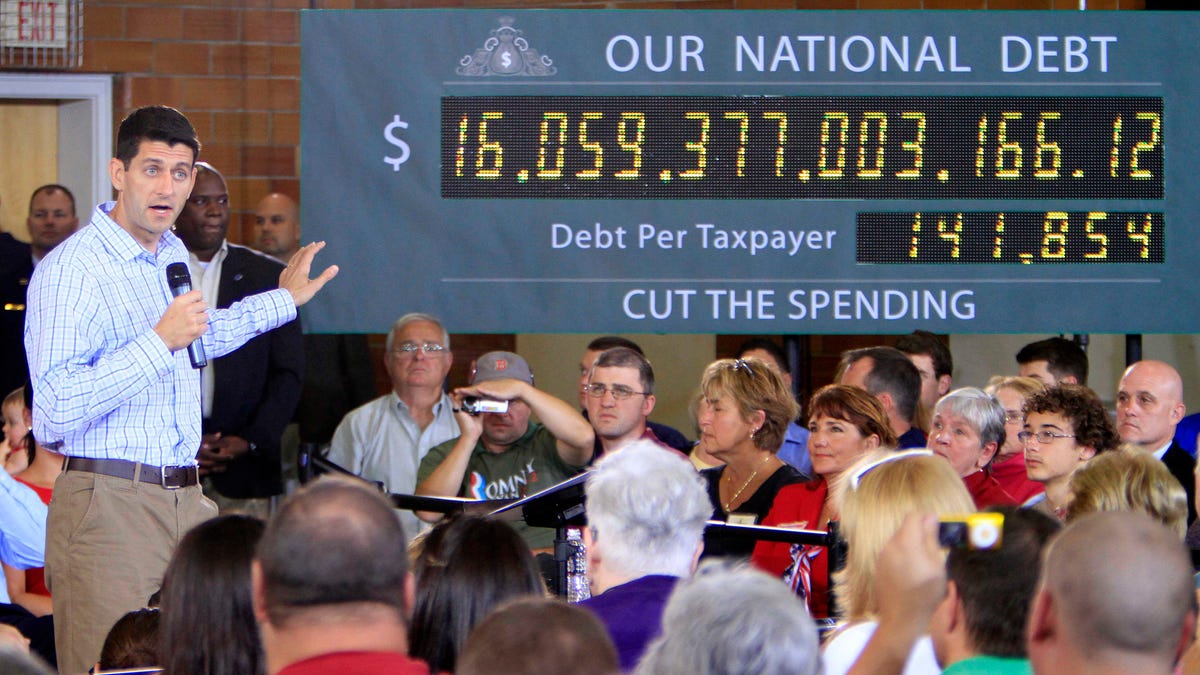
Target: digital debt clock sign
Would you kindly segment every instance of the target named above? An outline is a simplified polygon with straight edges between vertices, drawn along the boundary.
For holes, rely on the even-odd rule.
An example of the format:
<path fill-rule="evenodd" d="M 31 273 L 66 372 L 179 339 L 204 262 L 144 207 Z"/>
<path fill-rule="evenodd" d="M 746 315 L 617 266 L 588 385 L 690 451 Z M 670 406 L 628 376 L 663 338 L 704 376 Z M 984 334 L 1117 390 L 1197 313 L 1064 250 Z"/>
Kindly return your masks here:
<path fill-rule="evenodd" d="M 902 333 L 918 328 L 942 332 L 1194 332 L 1200 312 L 1200 73 L 1194 67 L 1200 17 L 1184 13 L 1028 12 L 442 11 L 306 11 L 302 18 L 302 176 L 304 237 L 330 243 L 322 258 L 342 264 L 342 276 L 315 300 L 307 319 L 317 331 L 380 331 L 404 311 L 432 311 L 461 332 Z"/>

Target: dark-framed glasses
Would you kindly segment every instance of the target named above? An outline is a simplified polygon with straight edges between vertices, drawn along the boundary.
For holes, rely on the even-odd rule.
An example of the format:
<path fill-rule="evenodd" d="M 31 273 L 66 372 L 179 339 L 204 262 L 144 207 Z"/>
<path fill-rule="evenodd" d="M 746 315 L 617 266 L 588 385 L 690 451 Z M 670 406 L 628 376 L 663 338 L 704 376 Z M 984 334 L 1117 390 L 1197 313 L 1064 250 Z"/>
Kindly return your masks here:
<path fill-rule="evenodd" d="M 634 390 L 627 386 L 618 384 L 610 386 L 601 383 L 587 385 L 586 392 L 590 397 L 599 399 L 603 398 L 606 393 L 611 393 L 616 400 L 626 400 L 635 395 L 646 395 L 646 392 Z"/>
<path fill-rule="evenodd" d="M 1059 438 L 1075 438 L 1076 435 L 1055 433 L 1048 430 L 1041 430 L 1036 432 L 1026 431 L 1018 432 L 1017 437 L 1021 442 L 1027 444 L 1034 439 L 1040 444 L 1048 444 Z"/>

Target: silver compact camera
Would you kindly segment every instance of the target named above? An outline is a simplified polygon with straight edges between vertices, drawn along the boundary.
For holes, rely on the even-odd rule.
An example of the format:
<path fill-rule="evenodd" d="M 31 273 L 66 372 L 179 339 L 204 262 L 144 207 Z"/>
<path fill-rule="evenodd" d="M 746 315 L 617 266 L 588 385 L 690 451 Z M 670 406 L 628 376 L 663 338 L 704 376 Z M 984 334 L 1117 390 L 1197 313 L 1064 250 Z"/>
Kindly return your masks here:
<path fill-rule="evenodd" d="M 462 410 L 470 414 L 475 415 L 482 413 L 492 413 L 503 414 L 508 412 L 509 406 L 509 401 L 489 399 L 477 397 L 465 397 L 462 404 Z"/>

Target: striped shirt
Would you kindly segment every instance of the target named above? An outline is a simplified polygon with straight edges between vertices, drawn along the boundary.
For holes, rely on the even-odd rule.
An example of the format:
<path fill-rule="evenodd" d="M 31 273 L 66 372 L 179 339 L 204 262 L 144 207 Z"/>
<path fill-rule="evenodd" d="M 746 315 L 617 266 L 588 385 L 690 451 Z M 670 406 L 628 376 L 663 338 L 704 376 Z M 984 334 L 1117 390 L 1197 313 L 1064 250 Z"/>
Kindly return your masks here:
<path fill-rule="evenodd" d="M 150 253 L 108 216 L 114 202 L 98 205 L 89 224 L 57 247 L 36 267 L 28 292 L 25 340 L 33 386 L 33 433 L 43 444 L 69 456 L 129 460 L 158 466 L 194 464 L 201 437 L 201 385 L 199 371 L 192 368 L 184 348 L 172 354 L 153 330 L 173 298 L 164 273 L 168 264 L 188 261 L 186 246 L 171 232 L 162 234 L 156 253 Z M 246 298 L 227 309 L 208 309 L 209 325 L 202 341 L 209 360 L 231 352 L 250 339 L 295 318 L 296 308 L 288 290 L 275 290 Z"/>

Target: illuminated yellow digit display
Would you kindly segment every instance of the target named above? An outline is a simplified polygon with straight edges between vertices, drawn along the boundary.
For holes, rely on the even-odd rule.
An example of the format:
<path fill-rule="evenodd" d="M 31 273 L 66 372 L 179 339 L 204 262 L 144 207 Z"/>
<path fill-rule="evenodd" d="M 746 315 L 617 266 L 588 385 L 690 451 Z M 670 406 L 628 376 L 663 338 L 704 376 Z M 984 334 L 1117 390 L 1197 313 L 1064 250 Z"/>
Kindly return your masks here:
<path fill-rule="evenodd" d="M 1159 212 L 1060 211 L 1024 212 L 862 212 L 857 215 L 857 262 L 876 264 L 1042 264 L 1065 263 L 1108 264 L 1123 263 L 1162 263 L 1164 259 L 1163 214 Z M 922 223 L 936 223 L 935 227 L 925 228 Z M 891 246 L 882 242 L 897 242 Z"/>
<path fill-rule="evenodd" d="M 927 97 L 655 96 L 487 96 L 442 98 L 442 193 L 445 198 L 669 199 L 1123 199 L 1163 199 L 1164 129 L 1161 97 Z M 1035 259 L 1052 259 L 1062 253 L 1060 224 L 1082 240 L 1088 233 L 1109 235 L 1107 250 L 1112 250 L 1114 232 L 1087 230 L 1086 219 L 1049 219 L 1053 231 L 1043 232 L 1044 213 L 1036 229 L 1051 238 L 1023 252 Z M 1003 248 L 1013 222 L 1008 220 L 1003 235 L 989 220 L 985 258 L 994 259 L 992 249 Z M 962 244 L 959 255 L 970 259 L 969 247 Z M 1096 238 L 1094 252 L 1106 249 Z"/>

